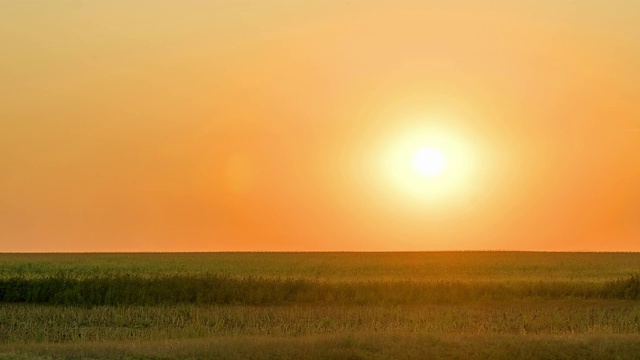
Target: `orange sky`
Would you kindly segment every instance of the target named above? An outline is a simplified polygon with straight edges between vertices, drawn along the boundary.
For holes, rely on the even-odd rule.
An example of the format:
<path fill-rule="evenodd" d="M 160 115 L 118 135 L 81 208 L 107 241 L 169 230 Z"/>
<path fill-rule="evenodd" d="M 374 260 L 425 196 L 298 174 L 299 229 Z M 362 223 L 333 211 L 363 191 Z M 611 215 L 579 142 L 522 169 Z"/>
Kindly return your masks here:
<path fill-rule="evenodd" d="M 0 251 L 440 250 L 483 249 L 640 251 L 640 2 L 628 0 L 542 1 L 350 1 L 56 1 L 51 3 L 9 0 L 0 8 Z M 427 198 L 391 182 L 381 162 L 394 150 L 437 127 L 460 145 L 460 158 L 469 158 L 470 176 L 452 181 L 447 192 Z"/>

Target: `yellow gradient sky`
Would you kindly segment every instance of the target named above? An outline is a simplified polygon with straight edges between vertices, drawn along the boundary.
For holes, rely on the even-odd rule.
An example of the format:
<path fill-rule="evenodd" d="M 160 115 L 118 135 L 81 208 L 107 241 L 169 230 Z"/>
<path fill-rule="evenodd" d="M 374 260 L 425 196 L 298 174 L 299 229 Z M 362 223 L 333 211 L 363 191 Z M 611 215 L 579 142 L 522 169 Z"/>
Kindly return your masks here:
<path fill-rule="evenodd" d="M 450 1 L 361 1 L 223 0 L 33 1 L 13 0 L 0 2 L 0 252 L 15 251 L 439 250 L 480 249 L 640 251 L 640 2 L 634 0 Z M 438 148 L 451 164 L 441 178 L 420 179 L 402 164 L 423 145 Z"/>

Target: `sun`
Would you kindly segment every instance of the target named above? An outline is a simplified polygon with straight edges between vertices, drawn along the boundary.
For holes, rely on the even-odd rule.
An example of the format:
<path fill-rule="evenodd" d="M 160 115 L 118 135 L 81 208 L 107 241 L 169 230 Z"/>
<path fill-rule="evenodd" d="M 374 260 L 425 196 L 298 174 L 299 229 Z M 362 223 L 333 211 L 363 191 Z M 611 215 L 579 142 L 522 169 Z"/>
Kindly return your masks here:
<path fill-rule="evenodd" d="M 433 177 L 442 173 L 445 169 L 447 161 L 443 153 L 438 149 L 426 147 L 427 148 L 422 148 L 416 152 L 412 159 L 412 166 L 414 171 L 420 175 L 426 177 Z"/>
<path fill-rule="evenodd" d="M 386 145 L 380 148 L 379 156 L 381 193 L 387 193 L 391 199 L 405 205 L 427 206 L 441 209 L 467 197 L 469 192 L 476 188 L 478 168 L 482 162 L 479 151 L 470 137 L 464 132 L 446 124 L 442 126 L 409 126 L 403 129 L 386 134 Z"/>

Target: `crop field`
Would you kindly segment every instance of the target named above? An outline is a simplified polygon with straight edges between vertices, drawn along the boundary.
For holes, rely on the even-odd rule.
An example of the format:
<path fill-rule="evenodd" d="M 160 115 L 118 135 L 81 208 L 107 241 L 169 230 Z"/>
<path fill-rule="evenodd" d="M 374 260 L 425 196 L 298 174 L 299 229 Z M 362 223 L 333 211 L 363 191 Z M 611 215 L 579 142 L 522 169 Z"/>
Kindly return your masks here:
<path fill-rule="evenodd" d="M 442 252 L 417 252 L 413 253 L 216 253 L 134 254 L 0 254 L 0 358 L 15 359 L 85 358 L 164 359 L 170 358 L 215 359 L 477 359 L 513 358 L 524 359 L 636 359 L 640 353 L 640 253 Z"/>

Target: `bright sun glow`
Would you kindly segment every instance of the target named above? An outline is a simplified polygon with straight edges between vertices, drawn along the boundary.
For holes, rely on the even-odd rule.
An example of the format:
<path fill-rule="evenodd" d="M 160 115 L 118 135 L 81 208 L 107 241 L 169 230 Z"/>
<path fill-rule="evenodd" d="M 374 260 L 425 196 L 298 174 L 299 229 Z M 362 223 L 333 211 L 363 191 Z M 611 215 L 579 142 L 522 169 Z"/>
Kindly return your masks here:
<path fill-rule="evenodd" d="M 442 173 L 446 165 L 446 158 L 439 150 L 432 148 L 421 148 L 413 157 L 412 165 L 415 171 L 419 174 L 428 177 L 432 177 Z"/>
<path fill-rule="evenodd" d="M 447 127 L 443 122 L 437 125 L 424 125 L 410 126 L 389 136 L 382 158 L 383 186 L 387 189 L 389 196 L 400 201 L 400 204 L 442 208 L 460 201 L 464 202 L 470 190 L 475 187 L 473 177 L 477 172 L 477 167 L 480 160 L 477 155 L 479 150 L 471 147 L 472 143 L 452 127 Z"/>

